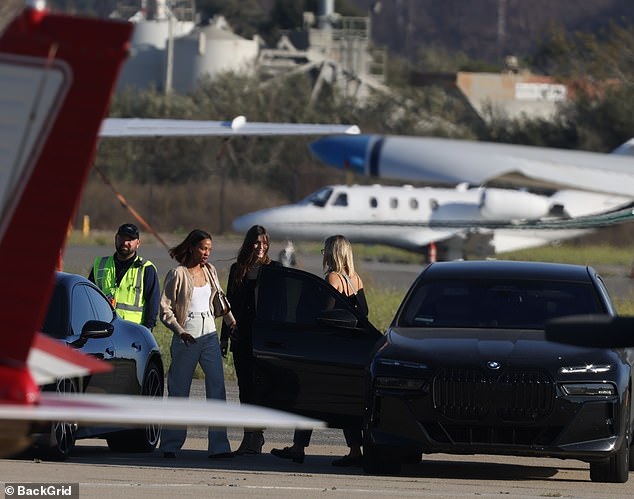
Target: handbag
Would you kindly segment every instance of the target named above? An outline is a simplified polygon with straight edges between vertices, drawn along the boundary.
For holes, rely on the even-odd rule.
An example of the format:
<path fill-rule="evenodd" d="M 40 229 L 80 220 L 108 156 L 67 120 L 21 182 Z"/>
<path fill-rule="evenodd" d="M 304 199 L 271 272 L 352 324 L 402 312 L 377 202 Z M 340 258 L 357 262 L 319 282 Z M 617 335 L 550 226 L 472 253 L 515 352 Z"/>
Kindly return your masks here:
<path fill-rule="evenodd" d="M 219 317 L 223 316 L 227 314 L 231 311 L 231 307 L 228 299 L 222 290 L 218 287 L 215 295 L 212 302 L 213 307 L 213 311 L 214 317 Z"/>
<path fill-rule="evenodd" d="M 211 276 L 213 280 L 214 287 L 216 288 L 216 292 L 213 298 L 212 303 L 214 317 L 220 317 L 228 314 L 231 310 L 231 306 L 229 301 L 221 287 L 219 283 L 217 275 L 215 271 L 211 268 L 209 268 Z"/>

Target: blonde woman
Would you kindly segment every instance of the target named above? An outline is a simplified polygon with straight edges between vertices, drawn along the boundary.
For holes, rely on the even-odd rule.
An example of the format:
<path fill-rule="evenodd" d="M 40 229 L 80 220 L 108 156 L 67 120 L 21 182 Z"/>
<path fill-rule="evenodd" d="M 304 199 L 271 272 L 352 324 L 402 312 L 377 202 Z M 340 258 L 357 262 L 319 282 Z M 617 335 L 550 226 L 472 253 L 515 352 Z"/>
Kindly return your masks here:
<path fill-rule="evenodd" d="M 325 240 L 323 253 L 323 266 L 327 282 L 346 298 L 352 306 L 367 316 L 368 310 L 362 279 L 355 271 L 351 243 L 342 235 L 334 235 Z M 362 454 L 361 450 L 362 436 L 359 428 L 345 428 L 343 432 L 350 451 L 347 455 L 333 461 L 331 465 L 341 467 L 360 466 L 362 462 Z M 293 445 L 282 449 L 272 449 L 271 454 L 284 459 L 290 459 L 298 463 L 303 463 L 305 456 L 305 449 L 309 444 L 313 430 L 296 430 L 294 434 Z"/>
<path fill-rule="evenodd" d="M 323 265 L 327 282 L 348 299 L 351 305 L 356 308 L 366 316 L 368 315 L 368 307 L 364 291 L 363 283 L 361 277 L 355 272 L 351 243 L 342 235 L 335 235 L 326 239 L 323 250 Z"/>

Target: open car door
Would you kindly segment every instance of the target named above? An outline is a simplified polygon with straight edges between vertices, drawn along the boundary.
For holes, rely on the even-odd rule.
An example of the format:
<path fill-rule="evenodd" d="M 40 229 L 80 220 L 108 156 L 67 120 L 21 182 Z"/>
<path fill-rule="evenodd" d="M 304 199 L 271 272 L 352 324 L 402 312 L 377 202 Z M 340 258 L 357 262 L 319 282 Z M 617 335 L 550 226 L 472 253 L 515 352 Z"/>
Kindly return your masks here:
<path fill-rule="evenodd" d="M 382 342 L 383 336 L 362 314 L 357 311 L 326 281 L 312 274 L 292 268 L 272 266 L 262 266 L 258 282 L 256 319 L 253 328 L 253 347 L 258 404 L 323 419 L 333 427 L 342 427 L 361 424 L 367 392 L 366 382 L 368 364 L 373 352 Z"/>

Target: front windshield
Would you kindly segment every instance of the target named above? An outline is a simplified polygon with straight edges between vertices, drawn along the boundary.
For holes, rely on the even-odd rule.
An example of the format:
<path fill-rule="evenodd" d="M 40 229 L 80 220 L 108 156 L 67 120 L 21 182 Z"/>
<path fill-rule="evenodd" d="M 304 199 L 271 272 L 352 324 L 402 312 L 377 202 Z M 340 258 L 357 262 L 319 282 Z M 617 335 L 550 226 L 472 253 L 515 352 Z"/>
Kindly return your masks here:
<path fill-rule="evenodd" d="M 316 206 L 321 207 L 325 206 L 327 202 L 332 194 L 333 190 L 331 187 L 325 187 L 311 194 L 300 203 L 303 204 L 312 204 Z"/>
<path fill-rule="evenodd" d="M 399 326 L 424 327 L 478 328 L 543 329 L 546 320 L 569 315 L 586 314 L 601 314 L 606 313 L 592 284 L 554 281 L 487 279 L 461 280 L 460 279 L 426 282 L 416 289 L 407 302 L 399 319 Z"/>

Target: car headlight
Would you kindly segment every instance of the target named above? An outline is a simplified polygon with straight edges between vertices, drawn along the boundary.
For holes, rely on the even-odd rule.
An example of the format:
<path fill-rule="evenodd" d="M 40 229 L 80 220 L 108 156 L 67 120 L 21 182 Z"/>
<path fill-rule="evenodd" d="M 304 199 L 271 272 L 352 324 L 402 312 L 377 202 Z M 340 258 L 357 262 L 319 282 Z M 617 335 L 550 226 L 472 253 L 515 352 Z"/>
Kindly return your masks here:
<path fill-rule="evenodd" d="M 568 366 L 560 367 L 559 372 L 561 374 L 592 374 L 608 372 L 613 368 L 610 364 L 586 364 L 588 365 Z"/>
<path fill-rule="evenodd" d="M 383 376 L 379 376 L 375 378 L 375 387 L 378 388 L 394 389 L 418 391 L 422 390 L 422 389 L 425 384 L 425 380 Z"/>
<path fill-rule="evenodd" d="M 614 396 L 617 394 L 615 385 L 611 383 L 566 383 L 561 385 L 564 394 L 568 396 Z"/>
<path fill-rule="evenodd" d="M 419 378 L 428 367 L 425 363 L 412 361 L 380 357 L 374 360 L 374 374 L 375 372 L 374 384 L 375 388 L 391 389 L 395 389 L 411 391 L 419 391 L 426 386 L 426 380 Z"/>

